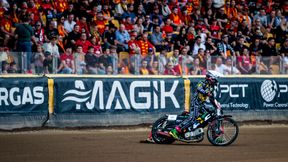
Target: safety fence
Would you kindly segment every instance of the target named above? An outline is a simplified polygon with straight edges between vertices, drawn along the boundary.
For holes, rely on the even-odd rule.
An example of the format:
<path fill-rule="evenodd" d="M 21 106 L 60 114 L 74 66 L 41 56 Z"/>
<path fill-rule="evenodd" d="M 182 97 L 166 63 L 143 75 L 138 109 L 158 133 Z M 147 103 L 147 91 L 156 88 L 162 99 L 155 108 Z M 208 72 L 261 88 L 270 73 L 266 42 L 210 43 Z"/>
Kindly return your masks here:
<path fill-rule="evenodd" d="M 11 52 L 0 52 L 0 75 L 12 73 L 24 74 L 28 73 L 35 74 L 76 74 L 80 75 L 84 74 L 121 75 L 175 75 L 179 76 L 186 75 L 201 75 L 205 74 L 207 70 L 216 70 L 226 75 L 238 75 L 243 74 L 254 75 L 256 74 L 261 75 L 274 74 L 272 75 L 281 74 L 288 74 L 288 59 L 286 55 L 285 57 L 279 56 L 273 56 L 267 57 L 248 55 L 224 57 L 217 56 L 203 55 L 199 54 L 193 57 L 189 55 L 183 55 L 175 54 L 171 52 L 167 53 L 159 53 L 143 57 L 139 55 L 130 55 L 126 52 L 114 53 L 107 54 L 107 56 L 96 56 L 95 61 L 92 65 L 85 60 L 85 54 L 74 53 L 73 56 L 74 60 L 68 59 L 64 61 L 66 65 L 62 67 L 60 56 L 56 55 L 39 53 Z M 72 63 L 75 68 L 72 70 Z"/>
<path fill-rule="evenodd" d="M 190 110 L 190 105 L 191 95 L 195 91 L 195 87 L 198 82 L 204 78 L 203 76 L 193 77 L 186 76 L 182 77 L 178 76 L 152 76 L 146 77 L 128 76 L 103 76 L 99 75 L 95 76 L 57 75 L 50 75 L 42 77 L 36 76 L 27 77 L 26 75 L 10 77 L 6 76 L 0 77 L 0 129 L 10 130 L 10 129 L 30 127 L 58 127 L 101 126 L 134 125 L 147 123 L 151 123 L 164 114 L 178 114 L 185 110 Z M 288 77 L 286 76 L 247 76 L 233 76 L 221 78 L 220 83 L 216 88 L 215 93 L 216 98 L 221 104 L 224 112 L 234 115 L 236 119 L 240 121 L 253 120 L 288 120 Z M 208 100 L 206 105 L 210 106 Z"/>

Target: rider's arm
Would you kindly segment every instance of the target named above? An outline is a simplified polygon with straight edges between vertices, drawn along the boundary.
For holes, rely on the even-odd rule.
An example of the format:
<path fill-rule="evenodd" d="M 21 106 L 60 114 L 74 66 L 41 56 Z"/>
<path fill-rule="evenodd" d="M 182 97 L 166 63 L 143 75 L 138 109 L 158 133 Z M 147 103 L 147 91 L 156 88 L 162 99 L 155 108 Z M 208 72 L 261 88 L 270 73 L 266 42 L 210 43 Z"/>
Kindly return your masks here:
<path fill-rule="evenodd" d="M 205 84 L 203 82 L 199 82 L 197 85 L 197 91 L 202 94 L 204 95 L 208 95 L 210 93 L 208 91 L 204 90 L 204 88 Z"/>

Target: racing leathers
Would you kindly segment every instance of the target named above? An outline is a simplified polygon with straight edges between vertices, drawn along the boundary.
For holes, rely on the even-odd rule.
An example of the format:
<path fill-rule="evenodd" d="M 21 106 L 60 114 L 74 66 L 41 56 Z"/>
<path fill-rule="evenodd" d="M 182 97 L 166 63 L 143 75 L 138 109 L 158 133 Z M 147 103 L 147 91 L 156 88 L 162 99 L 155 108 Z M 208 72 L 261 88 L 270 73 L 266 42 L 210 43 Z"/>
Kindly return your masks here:
<path fill-rule="evenodd" d="M 208 97 L 210 101 L 210 102 L 214 107 L 218 107 L 214 97 L 214 85 L 209 83 L 209 81 L 205 80 L 197 83 L 196 87 L 196 91 L 193 95 L 193 99 L 191 104 L 191 108 L 189 117 L 183 121 L 183 122 L 178 125 L 178 129 L 176 126 L 176 130 L 179 132 L 180 132 L 184 129 L 185 129 L 194 124 L 199 115 L 199 111 L 205 106 L 204 104 Z M 194 107 L 194 111 L 192 110 Z"/>

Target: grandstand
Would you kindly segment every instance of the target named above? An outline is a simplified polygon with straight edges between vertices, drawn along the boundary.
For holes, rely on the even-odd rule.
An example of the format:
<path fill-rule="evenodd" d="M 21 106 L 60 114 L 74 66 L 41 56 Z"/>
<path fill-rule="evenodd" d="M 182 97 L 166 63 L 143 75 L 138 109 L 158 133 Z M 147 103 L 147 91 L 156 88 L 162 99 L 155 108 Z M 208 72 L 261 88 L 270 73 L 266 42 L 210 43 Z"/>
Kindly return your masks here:
<path fill-rule="evenodd" d="M 208 70 L 213 69 L 226 75 L 255 74 L 288 74 L 288 2 L 277 0 L 186 0 L 151 0 L 147 1 L 121 0 L 26 0 L 20 1 L 0 0 L 0 17 L 1 21 L 0 40 L 0 74 L 20 73 L 39 74 L 92 74 L 155 75 L 203 75 Z M 142 68 L 143 61 L 148 63 Z"/>

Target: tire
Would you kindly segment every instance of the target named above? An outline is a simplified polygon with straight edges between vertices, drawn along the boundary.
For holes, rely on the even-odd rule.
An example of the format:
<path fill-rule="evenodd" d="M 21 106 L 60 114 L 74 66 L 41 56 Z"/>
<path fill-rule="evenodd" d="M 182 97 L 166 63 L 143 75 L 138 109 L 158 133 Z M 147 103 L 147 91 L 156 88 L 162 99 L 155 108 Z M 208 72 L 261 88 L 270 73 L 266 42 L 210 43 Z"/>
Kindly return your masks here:
<path fill-rule="evenodd" d="M 215 146 L 226 146 L 231 144 L 237 139 L 239 132 L 239 128 L 237 122 L 232 119 L 228 117 L 224 117 L 226 118 L 217 119 L 213 120 L 209 125 L 207 131 L 207 137 L 209 142 Z M 220 126 L 217 126 L 217 124 L 220 124 Z M 232 134 L 231 135 L 231 136 L 228 135 Z M 220 129 L 218 128 L 221 127 Z"/>
<path fill-rule="evenodd" d="M 174 142 L 175 140 L 175 139 L 170 137 L 160 136 L 156 133 L 164 130 L 165 125 L 167 121 L 167 116 L 164 116 L 162 117 L 155 122 L 152 127 L 152 139 L 156 142 L 154 143 L 161 144 L 170 144 Z"/>

